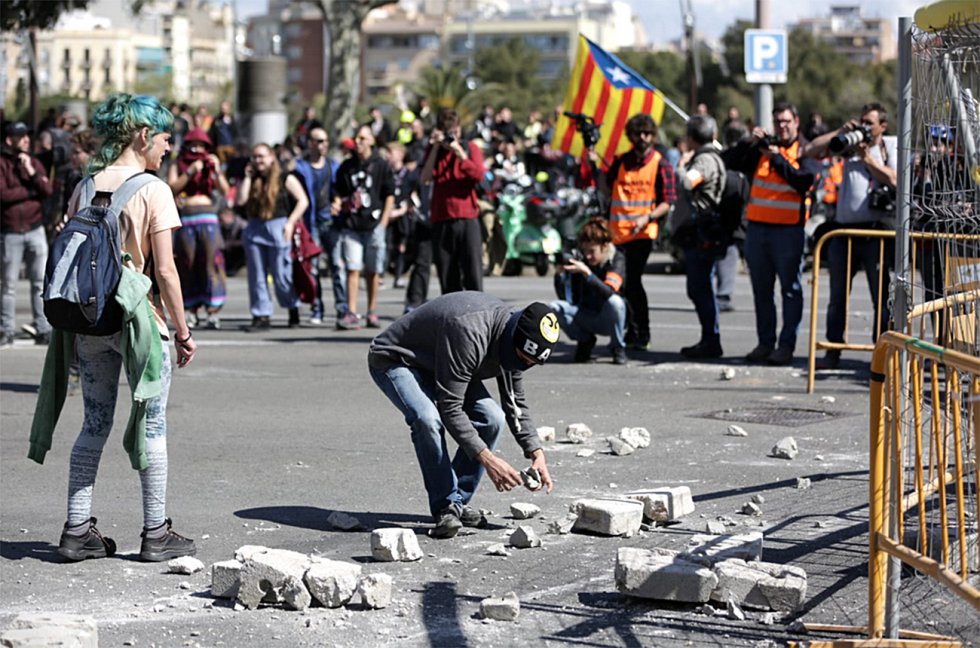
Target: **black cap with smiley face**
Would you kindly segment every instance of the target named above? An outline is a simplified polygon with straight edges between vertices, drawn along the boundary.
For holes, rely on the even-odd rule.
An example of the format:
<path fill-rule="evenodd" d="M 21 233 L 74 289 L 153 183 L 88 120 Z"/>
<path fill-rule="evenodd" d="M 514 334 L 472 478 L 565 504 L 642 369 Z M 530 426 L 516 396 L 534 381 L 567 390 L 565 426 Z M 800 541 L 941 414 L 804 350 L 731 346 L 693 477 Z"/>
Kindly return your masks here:
<path fill-rule="evenodd" d="M 557 317 L 550 307 L 540 302 L 534 302 L 521 311 L 514 333 L 514 345 L 517 350 L 527 356 L 535 359 L 536 364 L 543 364 L 549 357 L 559 337 L 560 329 Z"/>

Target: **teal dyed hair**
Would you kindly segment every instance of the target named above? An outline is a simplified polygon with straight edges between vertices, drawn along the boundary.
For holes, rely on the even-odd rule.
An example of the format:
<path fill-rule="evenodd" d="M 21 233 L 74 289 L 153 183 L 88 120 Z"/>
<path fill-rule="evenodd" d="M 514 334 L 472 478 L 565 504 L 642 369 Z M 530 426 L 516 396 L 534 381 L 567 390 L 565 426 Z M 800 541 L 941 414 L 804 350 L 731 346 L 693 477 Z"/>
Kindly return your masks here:
<path fill-rule="evenodd" d="M 89 163 L 88 174 L 95 174 L 113 163 L 133 141 L 140 129 L 148 126 L 151 137 L 171 130 L 174 119 L 170 111 L 154 97 L 143 95 L 132 95 L 125 93 L 114 93 L 95 108 L 92 120 L 92 129 L 103 138 L 103 145 Z"/>

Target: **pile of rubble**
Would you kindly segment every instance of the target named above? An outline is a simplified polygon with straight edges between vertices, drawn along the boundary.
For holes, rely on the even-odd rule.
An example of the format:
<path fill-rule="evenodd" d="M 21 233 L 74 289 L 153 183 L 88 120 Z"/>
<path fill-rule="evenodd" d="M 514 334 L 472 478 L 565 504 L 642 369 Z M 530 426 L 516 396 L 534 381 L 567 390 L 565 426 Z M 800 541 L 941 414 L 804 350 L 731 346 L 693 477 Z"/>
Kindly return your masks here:
<path fill-rule="evenodd" d="M 611 454 L 618 456 L 623 456 L 631 454 L 637 449 L 650 447 L 651 435 L 645 427 L 623 427 L 618 436 L 609 436 L 605 439 Z M 561 442 L 580 445 L 588 442 L 593 436 L 593 432 L 589 426 L 583 423 L 572 423 L 567 426 Z M 558 442 L 556 429 L 550 426 L 537 427 L 538 434 L 542 442 Z M 594 454 L 594 450 L 586 448 L 578 452 L 577 456 L 588 457 Z"/>

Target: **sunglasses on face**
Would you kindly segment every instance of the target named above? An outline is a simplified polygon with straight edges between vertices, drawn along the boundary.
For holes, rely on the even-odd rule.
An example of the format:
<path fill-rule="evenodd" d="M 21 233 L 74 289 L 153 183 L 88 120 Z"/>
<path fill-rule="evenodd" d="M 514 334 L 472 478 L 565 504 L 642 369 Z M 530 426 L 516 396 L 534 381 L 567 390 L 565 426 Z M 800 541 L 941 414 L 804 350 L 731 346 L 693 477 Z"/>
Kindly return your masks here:
<path fill-rule="evenodd" d="M 312 143 L 317 144 L 322 144 L 327 142 L 329 140 L 325 139 L 317 139 L 311 138 L 308 140 Z"/>

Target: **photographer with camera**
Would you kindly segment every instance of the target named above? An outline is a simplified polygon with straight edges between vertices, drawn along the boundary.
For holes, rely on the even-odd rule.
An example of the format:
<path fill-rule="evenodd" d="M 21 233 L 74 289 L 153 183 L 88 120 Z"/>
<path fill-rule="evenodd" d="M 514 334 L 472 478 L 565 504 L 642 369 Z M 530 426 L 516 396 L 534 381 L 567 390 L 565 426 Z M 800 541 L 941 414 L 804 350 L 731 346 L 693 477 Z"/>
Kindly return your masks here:
<path fill-rule="evenodd" d="M 745 357 L 749 363 L 791 364 L 804 307 L 802 276 L 805 236 L 805 199 L 814 181 L 819 165 L 801 154 L 805 145 L 799 136 L 800 122 L 796 107 L 786 101 L 775 104 L 772 114 L 775 132 L 771 135 L 760 127 L 754 128 L 750 137 L 727 151 L 725 159 L 729 169 L 740 171 L 752 180 L 746 215 L 745 255 L 752 283 L 758 345 Z M 777 339 L 777 318 L 774 290 L 777 276 L 782 296 L 783 324 Z"/>
<path fill-rule="evenodd" d="M 186 133 L 175 163 L 168 168 L 167 181 L 177 201 L 182 226 L 174 236 L 174 250 L 189 327 L 204 325 L 213 330 L 220 327 L 219 312 L 225 303 L 226 293 L 226 272 L 218 204 L 228 194 L 229 184 L 221 170 L 219 158 L 214 153 L 211 139 L 203 129 L 195 128 Z M 203 308 L 207 318 L 202 320 L 199 310 Z"/>
<path fill-rule="evenodd" d="M 613 245 L 608 223 L 603 217 L 594 217 L 583 226 L 578 238 L 578 248 L 563 257 L 559 270 L 555 276 L 555 287 L 559 300 L 552 303 L 551 308 L 557 313 L 561 329 L 577 343 L 574 359 L 577 363 L 589 362 L 598 335 L 610 336 L 610 350 L 614 364 L 625 365 L 627 361 L 625 350 L 626 303 L 619 293 L 623 285 L 626 266 L 625 255 Z"/>
<path fill-rule="evenodd" d="M 840 128 L 816 138 L 807 148 L 805 156 L 820 158 L 828 152 L 844 156 L 842 180 L 838 192 L 836 212 L 836 226 L 852 229 L 892 229 L 895 210 L 894 196 L 897 183 L 897 137 L 884 135 L 887 129 L 887 112 L 881 104 L 874 102 L 862 107 L 860 120 L 850 120 Z M 857 271 L 858 263 L 864 267 L 875 312 L 875 323 L 872 334 L 873 340 L 889 326 L 890 312 L 887 302 L 890 280 L 889 273 L 894 257 L 894 241 L 884 240 L 884 260 L 880 263 L 879 239 L 855 238 L 850 241 L 851 259 L 848 258 L 849 241 L 843 237 L 835 237 L 828 242 L 828 260 L 830 279 L 830 298 L 827 315 L 827 340 L 833 342 L 843 342 L 846 324 L 848 287 Z M 840 350 L 829 350 L 820 364 L 822 368 L 837 368 L 840 360 Z M 879 296 L 882 303 L 879 313 Z"/>
<path fill-rule="evenodd" d="M 474 142 L 461 140 L 460 118 L 454 109 L 442 108 L 437 117 L 437 124 L 430 136 L 421 174 L 421 184 L 432 184 L 430 215 L 434 256 L 442 294 L 465 290 L 482 291 L 483 266 L 482 261 L 482 237 L 477 193 L 476 189 L 485 172 L 483 154 Z"/>

